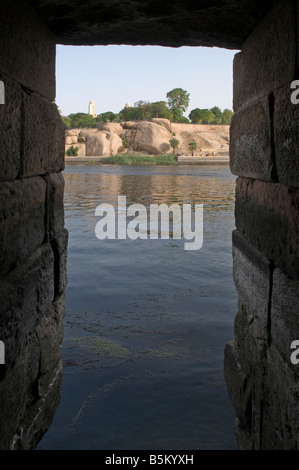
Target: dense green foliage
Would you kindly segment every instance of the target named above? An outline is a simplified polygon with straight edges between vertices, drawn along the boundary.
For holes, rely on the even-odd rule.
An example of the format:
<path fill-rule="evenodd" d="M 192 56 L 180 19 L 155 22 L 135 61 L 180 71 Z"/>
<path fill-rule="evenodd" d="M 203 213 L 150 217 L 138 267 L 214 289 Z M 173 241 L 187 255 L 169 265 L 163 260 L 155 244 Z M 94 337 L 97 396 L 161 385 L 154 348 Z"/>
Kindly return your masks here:
<path fill-rule="evenodd" d="M 187 145 L 189 146 L 189 149 L 192 153 L 192 157 L 194 154 L 194 152 L 197 148 L 197 143 L 195 142 L 191 142 Z"/>
<path fill-rule="evenodd" d="M 61 116 L 66 128 L 83 128 L 96 126 L 97 123 L 102 122 L 136 121 L 145 120 L 151 120 L 155 118 L 162 118 L 167 119 L 172 122 L 183 123 L 189 123 L 190 118 L 192 123 L 211 124 L 230 124 L 233 113 L 229 108 L 222 110 L 216 106 L 210 109 L 195 108 L 189 113 L 189 119 L 182 114 L 186 111 L 189 105 L 189 93 L 181 88 L 175 88 L 166 94 L 167 101 L 147 102 L 149 101 L 140 100 L 134 103 L 134 106 L 126 106 L 116 114 L 111 111 L 107 111 L 99 114 L 95 117 L 85 113 L 73 113 L 66 116 Z"/>
<path fill-rule="evenodd" d="M 205 109 L 195 108 L 190 112 L 189 117 L 192 123 L 211 124 L 225 124 L 229 125 L 230 124 L 233 113 L 231 110 L 225 108 L 223 112 L 216 106 L 210 109 Z"/>
<path fill-rule="evenodd" d="M 103 158 L 100 163 L 109 164 L 134 165 L 177 165 L 177 160 L 176 156 L 171 154 L 165 155 L 150 156 L 141 154 L 125 154 L 124 156 L 116 155 L 109 157 Z"/>
<path fill-rule="evenodd" d="M 171 147 L 173 148 L 173 152 L 175 153 L 175 149 L 178 148 L 179 144 L 179 140 L 177 140 L 177 139 L 173 137 L 169 142 Z"/>
<path fill-rule="evenodd" d="M 72 146 L 66 151 L 66 155 L 69 156 L 77 156 L 78 154 L 79 149 L 76 145 L 76 147 Z"/>
<path fill-rule="evenodd" d="M 183 114 L 187 109 L 189 105 L 189 98 L 190 94 L 185 90 L 181 88 L 176 88 L 167 93 L 168 106 L 171 111 L 173 115 L 175 123 L 176 122 L 182 122 L 183 118 Z"/>

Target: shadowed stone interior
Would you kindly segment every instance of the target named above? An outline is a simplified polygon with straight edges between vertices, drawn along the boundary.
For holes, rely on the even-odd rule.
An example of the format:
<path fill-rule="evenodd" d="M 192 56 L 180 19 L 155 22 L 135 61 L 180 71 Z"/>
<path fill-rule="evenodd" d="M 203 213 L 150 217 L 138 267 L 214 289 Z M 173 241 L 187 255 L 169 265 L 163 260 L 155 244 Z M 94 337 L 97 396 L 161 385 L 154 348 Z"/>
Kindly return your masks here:
<path fill-rule="evenodd" d="M 38 14 L 54 34 L 59 44 L 71 45 L 97 45 L 120 44 L 143 45 L 156 45 L 176 47 L 183 46 L 214 46 L 235 49 L 240 49 L 244 41 L 254 29 L 274 2 L 273 0 L 257 1 L 240 0 L 242 1 L 227 0 L 93 0 L 86 2 L 80 2 L 69 0 L 31 0 L 30 2 Z"/>

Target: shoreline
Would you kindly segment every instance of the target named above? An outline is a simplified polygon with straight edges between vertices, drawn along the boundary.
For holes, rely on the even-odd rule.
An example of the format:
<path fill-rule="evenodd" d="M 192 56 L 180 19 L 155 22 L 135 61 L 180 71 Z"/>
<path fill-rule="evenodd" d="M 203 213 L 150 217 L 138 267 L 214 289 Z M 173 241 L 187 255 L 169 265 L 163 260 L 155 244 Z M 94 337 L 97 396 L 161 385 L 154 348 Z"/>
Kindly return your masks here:
<path fill-rule="evenodd" d="M 204 156 L 178 156 L 178 165 L 229 165 L 229 156 L 224 155 L 222 156 L 208 156 L 210 157 Z M 98 156 L 100 157 L 92 156 L 87 156 L 83 157 L 77 156 L 65 156 L 65 165 L 82 164 L 91 165 L 96 164 L 94 165 L 105 164 L 101 161 L 108 157 Z M 150 163 L 147 164 L 150 165 Z"/>

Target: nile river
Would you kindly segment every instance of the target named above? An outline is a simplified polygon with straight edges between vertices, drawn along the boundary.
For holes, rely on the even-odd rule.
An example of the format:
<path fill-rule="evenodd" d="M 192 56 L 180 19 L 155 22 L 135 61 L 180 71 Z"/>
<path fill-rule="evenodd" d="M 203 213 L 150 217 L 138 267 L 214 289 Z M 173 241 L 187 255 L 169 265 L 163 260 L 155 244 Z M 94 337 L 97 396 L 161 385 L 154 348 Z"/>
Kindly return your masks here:
<path fill-rule="evenodd" d="M 65 337 L 62 345 L 63 381 L 61 400 L 52 425 L 39 444 L 38 449 L 167 450 L 171 449 L 202 450 L 235 449 L 234 414 L 227 395 L 223 372 L 224 349 L 226 342 L 233 338 L 233 322 L 237 309 L 237 297 L 232 277 L 231 234 L 234 227 L 234 194 L 235 180 L 227 166 L 98 166 L 67 166 L 65 172 L 65 222 L 69 231 L 68 282 L 66 300 Z M 169 239 L 123 240 L 99 240 L 95 235 L 96 218 L 95 210 L 99 203 L 108 202 L 116 207 L 118 195 L 126 195 L 127 204 L 141 203 L 148 207 L 153 203 L 203 204 L 203 247 L 196 251 L 185 251 L 183 247 L 184 240 Z"/>

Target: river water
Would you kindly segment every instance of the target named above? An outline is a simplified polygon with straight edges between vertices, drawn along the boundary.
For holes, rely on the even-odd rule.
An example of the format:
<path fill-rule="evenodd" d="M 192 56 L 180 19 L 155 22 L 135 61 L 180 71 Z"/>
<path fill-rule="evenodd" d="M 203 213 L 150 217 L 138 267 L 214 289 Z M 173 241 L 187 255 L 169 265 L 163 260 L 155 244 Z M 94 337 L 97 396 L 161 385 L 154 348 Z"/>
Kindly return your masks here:
<path fill-rule="evenodd" d="M 62 346 L 63 384 L 61 400 L 52 425 L 39 444 L 37 449 L 167 450 L 171 449 L 204 450 L 236 449 L 234 429 L 234 413 L 228 398 L 223 373 L 224 350 L 226 342 L 233 338 L 233 322 L 237 309 L 237 297 L 232 277 L 231 234 L 234 227 L 234 196 L 235 180 L 227 166 L 67 166 L 65 172 L 65 206 L 66 226 L 69 230 L 68 279 L 66 298 L 65 334 Z M 99 203 L 107 202 L 116 207 L 118 195 L 125 195 L 128 204 L 141 203 L 147 207 L 153 203 L 203 204 L 203 245 L 200 250 L 184 251 L 184 240 L 169 239 L 123 240 L 99 240 L 95 235 L 96 218 L 95 210 Z"/>

